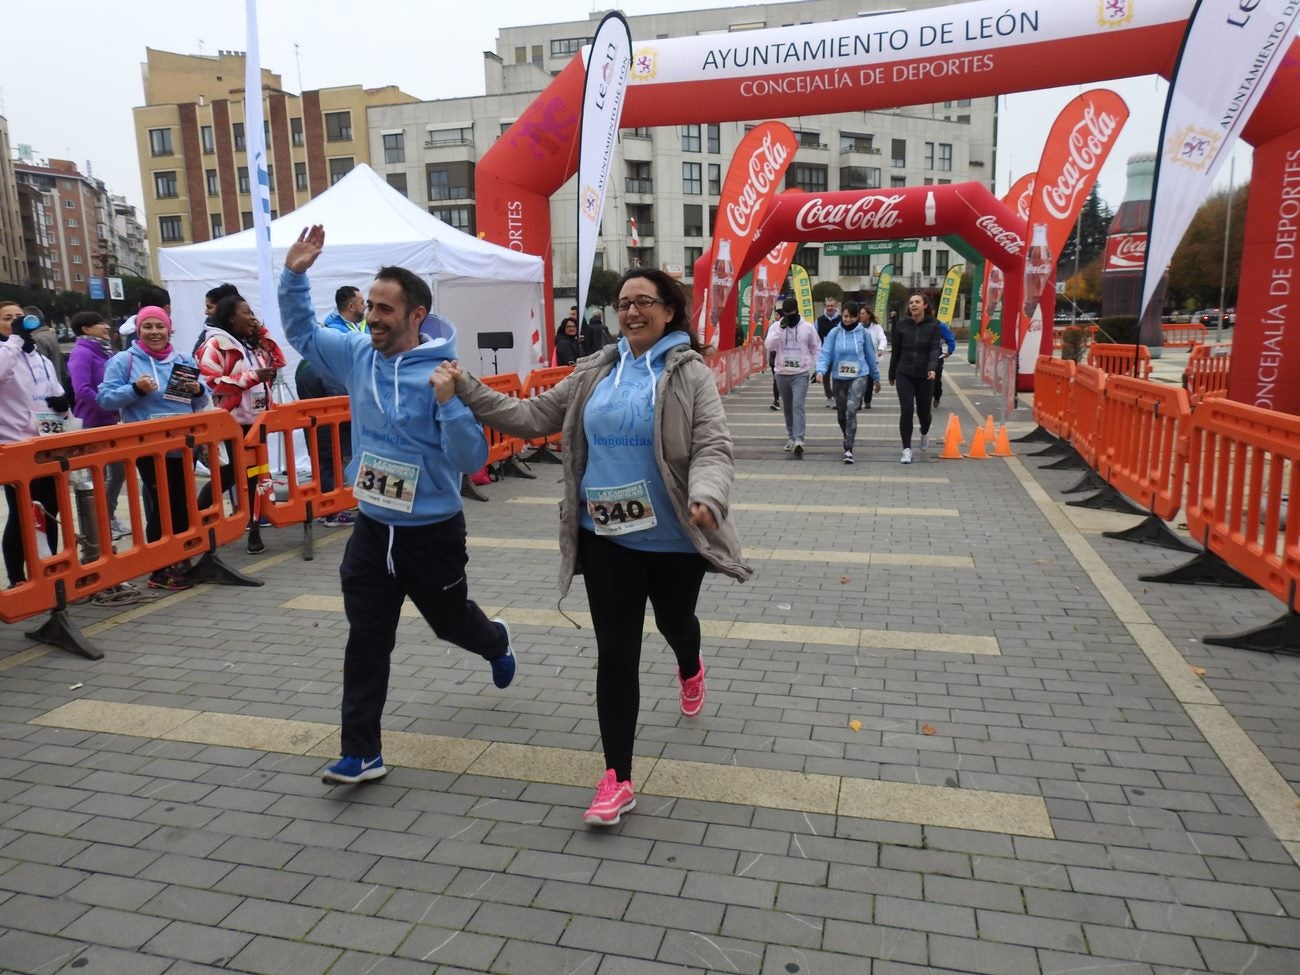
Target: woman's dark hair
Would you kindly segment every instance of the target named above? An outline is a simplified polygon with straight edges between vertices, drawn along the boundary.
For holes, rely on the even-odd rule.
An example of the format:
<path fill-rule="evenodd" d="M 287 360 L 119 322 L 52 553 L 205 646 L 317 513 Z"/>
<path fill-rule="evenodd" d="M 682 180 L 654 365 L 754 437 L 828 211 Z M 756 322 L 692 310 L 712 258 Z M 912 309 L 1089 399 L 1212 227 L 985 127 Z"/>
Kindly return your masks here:
<path fill-rule="evenodd" d="M 925 294 L 917 292 L 910 297 L 919 297 L 923 300 L 926 317 L 934 317 L 936 311 L 934 303 L 931 297 Z"/>
<path fill-rule="evenodd" d="M 849 300 L 844 303 L 842 307 L 843 314 L 857 316 L 860 312 L 860 306 L 855 300 Z"/>
<path fill-rule="evenodd" d="M 863 316 L 869 320 L 867 324 L 875 324 L 878 320 L 873 310 L 864 303 L 860 307 L 859 311 L 860 321 Z"/>
<path fill-rule="evenodd" d="M 698 353 L 704 351 L 697 340 L 691 323 L 689 309 L 684 291 L 677 280 L 658 268 L 634 268 L 624 272 L 613 292 L 618 296 L 627 282 L 634 279 L 641 278 L 650 282 L 667 309 L 673 313 L 672 319 L 666 324 L 665 332 L 682 331 L 688 335 L 691 348 Z"/>
<path fill-rule="evenodd" d="M 580 330 L 577 320 L 572 317 L 566 316 L 559 324 L 557 328 L 556 335 L 558 337 L 566 334 L 566 328 L 569 323 L 571 323 Z"/>
<path fill-rule="evenodd" d="M 213 316 L 214 322 L 223 329 L 227 328 L 239 305 L 246 301 L 239 294 L 222 297 L 217 304 Z"/>
<path fill-rule="evenodd" d="M 211 289 L 205 293 L 205 298 L 213 303 L 214 306 L 226 297 L 239 294 L 237 287 L 233 284 L 229 283 L 224 283 Z"/>
<path fill-rule="evenodd" d="M 82 311 L 73 315 L 70 321 L 70 325 L 74 334 L 78 336 L 82 335 L 85 329 L 104 322 L 106 320 L 98 312 L 90 311 Z"/>

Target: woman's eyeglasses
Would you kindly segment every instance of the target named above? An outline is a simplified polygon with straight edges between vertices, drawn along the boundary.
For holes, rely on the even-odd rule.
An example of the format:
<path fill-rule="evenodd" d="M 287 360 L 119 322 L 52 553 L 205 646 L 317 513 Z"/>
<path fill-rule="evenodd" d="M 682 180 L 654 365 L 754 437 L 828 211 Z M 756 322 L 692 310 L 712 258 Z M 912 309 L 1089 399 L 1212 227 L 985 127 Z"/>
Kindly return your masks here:
<path fill-rule="evenodd" d="M 663 300 L 647 296 L 639 296 L 634 299 L 619 299 L 615 304 L 616 311 L 619 313 L 626 313 L 633 305 L 640 310 L 644 311 L 656 305 L 662 305 L 666 303 Z"/>

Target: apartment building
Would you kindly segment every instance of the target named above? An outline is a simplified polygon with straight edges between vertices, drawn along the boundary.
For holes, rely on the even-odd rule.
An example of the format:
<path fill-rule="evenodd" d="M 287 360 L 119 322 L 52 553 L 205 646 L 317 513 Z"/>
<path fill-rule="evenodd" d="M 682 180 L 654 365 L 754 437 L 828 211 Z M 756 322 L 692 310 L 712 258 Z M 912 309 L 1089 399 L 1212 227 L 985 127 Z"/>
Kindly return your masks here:
<path fill-rule="evenodd" d="M 196 56 L 148 49 L 142 66 L 145 104 L 133 110 L 148 233 L 155 243 L 153 272 L 156 276 L 156 248 L 205 241 L 253 226 L 244 114 L 245 59 L 242 52 L 222 51 L 214 56 Z M 394 86 L 373 89 L 351 86 L 309 90 L 297 95 L 283 89 L 280 75 L 262 70 L 264 133 L 268 150 L 272 216 L 287 213 L 325 190 L 359 163 L 371 162 L 366 111 L 373 106 L 417 101 Z"/>
<path fill-rule="evenodd" d="M 23 285 L 28 283 L 28 263 L 18 191 L 13 169 L 12 154 L 7 120 L 0 115 L 0 283 Z"/>
<path fill-rule="evenodd" d="M 371 107 L 368 112 L 371 165 L 412 200 L 463 231 L 475 234 L 474 165 L 589 39 L 603 14 L 593 13 L 588 19 L 500 29 L 495 52 L 485 52 L 485 96 Z M 658 266 L 689 281 L 693 263 L 709 245 L 722 183 L 735 148 L 753 122 L 739 122 L 623 130 L 615 152 L 596 264 L 603 267 Z M 876 112 L 810 114 L 784 120 L 796 133 L 800 147 L 786 174 L 786 185 L 814 192 L 923 185 L 975 180 L 994 188 L 997 100 L 954 98 L 949 101 Z M 629 17 L 633 41 L 848 19 L 921 3 L 914 0 L 804 0 L 789 2 Z M 950 265 L 962 259 L 941 241 L 930 239 L 897 254 L 830 256 L 816 243 L 800 248 L 795 259 L 816 280 L 836 280 L 847 290 L 873 288 L 872 274 L 891 260 L 906 286 L 939 287 Z M 576 192 L 571 182 L 551 199 L 556 301 L 573 295 L 576 283 Z"/>

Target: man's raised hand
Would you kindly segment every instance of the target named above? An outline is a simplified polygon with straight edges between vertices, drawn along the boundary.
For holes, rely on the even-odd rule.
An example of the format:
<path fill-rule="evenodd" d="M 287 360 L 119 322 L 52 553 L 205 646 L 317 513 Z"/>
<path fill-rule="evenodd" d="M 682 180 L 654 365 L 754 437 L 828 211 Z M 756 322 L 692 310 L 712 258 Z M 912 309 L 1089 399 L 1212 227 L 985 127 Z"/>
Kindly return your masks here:
<path fill-rule="evenodd" d="M 322 225 L 312 225 L 301 232 L 298 238 L 290 247 L 286 255 L 285 267 L 297 273 L 303 273 L 308 270 L 319 256 L 323 248 L 325 240 L 325 232 Z"/>

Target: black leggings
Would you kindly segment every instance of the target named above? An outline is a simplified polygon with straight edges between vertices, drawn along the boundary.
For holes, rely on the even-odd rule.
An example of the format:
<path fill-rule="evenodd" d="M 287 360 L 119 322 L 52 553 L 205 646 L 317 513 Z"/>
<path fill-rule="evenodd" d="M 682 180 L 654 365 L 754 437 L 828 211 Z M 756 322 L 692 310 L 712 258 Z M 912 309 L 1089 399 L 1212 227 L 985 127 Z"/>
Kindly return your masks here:
<path fill-rule="evenodd" d="M 247 476 L 248 517 L 247 521 L 249 525 L 254 525 L 254 516 L 255 498 L 259 479 L 259 475 Z M 235 482 L 235 474 L 232 462 L 220 466 L 213 476 L 219 479 L 223 491 L 230 489 Z M 198 509 L 204 509 L 211 504 L 213 492 L 213 481 L 211 478 L 200 490 L 198 497 Z M 240 424 L 241 430 L 246 437 L 252 425 L 247 426 Z"/>
<path fill-rule="evenodd" d="M 597 712 L 607 768 L 614 768 L 618 781 L 630 780 L 639 705 L 639 666 L 647 597 L 653 608 L 656 627 L 673 650 L 682 678 L 692 678 L 699 670 L 701 632 L 695 609 L 707 562 L 697 553 L 660 553 L 633 549 L 580 529 L 577 549 L 589 600 L 597 644 Z"/>
<path fill-rule="evenodd" d="M 894 379 L 901 410 L 900 421 L 900 435 L 903 448 L 910 448 L 913 429 L 913 411 L 920 420 L 920 428 L 922 436 L 927 435 L 931 426 L 932 412 L 933 381 L 925 378 L 916 378 L 900 374 Z"/>
<path fill-rule="evenodd" d="M 170 533 L 174 536 L 189 529 L 188 501 L 185 478 L 186 464 L 184 457 L 167 455 L 165 459 L 166 492 L 171 521 Z M 148 504 L 146 508 L 146 541 L 157 542 L 162 536 L 162 511 L 155 457 L 143 457 L 136 461 Z"/>
<path fill-rule="evenodd" d="M 21 524 L 22 520 L 16 485 L 6 484 L 4 490 L 8 513 L 2 541 L 3 557 L 10 586 L 18 585 L 26 580 Z M 57 520 L 59 516 L 55 480 L 47 476 L 30 481 L 31 498 L 45 507 L 47 514 L 45 536 L 52 553 L 58 551 Z"/>

